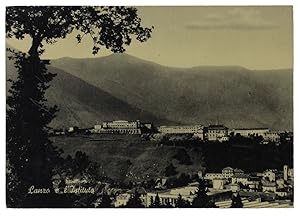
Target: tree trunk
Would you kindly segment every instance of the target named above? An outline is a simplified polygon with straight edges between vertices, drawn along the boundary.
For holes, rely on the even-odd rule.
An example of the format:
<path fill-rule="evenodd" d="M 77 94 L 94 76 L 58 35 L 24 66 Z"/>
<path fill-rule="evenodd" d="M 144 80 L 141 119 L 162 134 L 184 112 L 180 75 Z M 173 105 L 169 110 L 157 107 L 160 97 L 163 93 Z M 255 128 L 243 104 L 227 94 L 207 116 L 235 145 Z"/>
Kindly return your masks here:
<path fill-rule="evenodd" d="M 39 56 L 38 49 L 41 43 L 41 39 L 40 41 L 39 37 L 35 36 L 37 37 L 33 37 L 32 43 L 30 48 L 28 52 L 31 57 L 35 58 L 39 58 Z"/>

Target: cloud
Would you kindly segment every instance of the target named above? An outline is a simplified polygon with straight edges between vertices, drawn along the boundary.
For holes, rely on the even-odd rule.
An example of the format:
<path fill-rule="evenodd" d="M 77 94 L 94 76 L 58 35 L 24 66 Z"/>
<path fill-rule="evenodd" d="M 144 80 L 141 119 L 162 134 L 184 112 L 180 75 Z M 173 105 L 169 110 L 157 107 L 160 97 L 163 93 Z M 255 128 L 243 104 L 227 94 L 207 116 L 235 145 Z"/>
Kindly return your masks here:
<path fill-rule="evenodd" d="M 270 30 L 279 28 L 280 26 L 273 24 L 265 24 L 255 25 L 240 23 L 226 23 L 222 24 L 189 24 L 185 25 L 185 28 L 189 30 Z"/>
<path fill-rule="evenodd" d="M 267 18 L 264 13 L 261 12 L 259 6 L 258 8 L 240 7 L 224 7 L 222 8 L 216 9 L 213 11 L 208 11 L 202 15 L 200 19 L 191 23 L 187 23 L 184 27 L 189 30 L 270 30 L 280 28 L 278 24 L 274 23 L 274 21 Z"/>

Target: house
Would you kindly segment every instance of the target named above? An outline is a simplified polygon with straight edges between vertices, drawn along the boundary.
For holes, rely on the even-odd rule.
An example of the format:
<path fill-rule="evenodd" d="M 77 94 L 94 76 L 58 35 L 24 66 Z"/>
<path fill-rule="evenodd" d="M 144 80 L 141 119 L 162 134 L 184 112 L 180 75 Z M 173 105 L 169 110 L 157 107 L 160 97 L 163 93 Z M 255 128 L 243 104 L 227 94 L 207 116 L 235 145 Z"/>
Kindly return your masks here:
<path fill-rule="evenodd" d="M 241 183 L 244 185 L 247 185 L 248 184 L 248 180 L 249 176 L 248 174 L 235 174 L 231 177 L 232 181 L 232 184 L 236 184 Z"/>
<path fill-rule="evenodd" d="M 204 177 L 204 179 L 208 180 L 212 180 L 216 178 L 225 178 L 223 174 L 221 173 L 206 173 Z"/>
<path fill-rule="evenodd" d="M 280 197 L 286 197 L 288 194 L 288 190 L 285 188 L 280 188 L 282 189 L 277 189 L 275 193 L 277 195 Z"/>
<path fill-rule="evenodd" d="M 204 179 L 211 180 L 215 179 L 216 178 L 226 178 L 226 179 L 230 178 L 235 174 L 243 174 L 244 172 L 243 170 L 239 169 L 234 169 L 230 167 L 227 167 L 223 168 L 221 173 L 206 173 Z"/>
<path fill-rule="evenodd" d="M 240 189 L 240 185 L 238 184 L 232 184 L 232 183 L 228 185 L 228 188 L 234 193 L 238 192 Z"/>
<path fill-rule="evenodd" d="M 239 135 L 245 137 L 258 136 L 262 136 L 262 138 L 265 134 L 266 133 L 270 131 L 270 129 L 266 128 L 239 128 L 237 129 L 233 129 L 233 131 L 232 131 L 234 135 Z"/>
<path fill-rule="evenodd" d="M 222 173 L 224 177 L 225 178 L 229 178 L 233 176 L 234 174 L 234 169 L 230 167 L 226 167 L 222 169 Z"/>
<path fill-rule="evenodd" d="M 256 192 L 261 190 L 261 178 L 256 176 L 251 176 L 251 174 L 248 178 L 247 186 L 248 186 L 250 192 Z"/>
<path fill-rule="evenodd" d="M 197 137 L 202 140 L 204 139 L 204 127 L 201 125 L 184 125 L 180 126 L 178 125 L 176 126 L 162 126 L 158 127 L 158 131 L 161 133 L 166 134 L 192 134 L 196 137 Z"/>
<path fill-rule="evenodd" d="M 247 186 L 249 187 L 249 191 L 251 192 L 255 192 L 260 191 L 260 182 L 258 181 L 248 181 Z"/>
<path fill-rule="evenodd" d="M 285 184 L 285 183 L 284 179 L 280 178 L 278 179 L 276 179 L 277 188 L 284 188 Z"/>
<path fill-rule="evenodd" d="M 212 180 L 213 188 L 214 189 L 216 189 L 223 190 L 226 183 L 226 179 L 224 178 L 216 178 Z"/>
<path fill-rule="evenodd" d="M 126 206 L 126 205 L 129 200 L 131 196 L 131 194 L 129 193 L 124 193 L 120 194 L 117 196 L 115 201 L 114 204 L 115 207 Z"/>
<path fill-rule="evenodd" d="M 92 132 L 96 133 L 100 133 L 119 134 L 139 134 L 153 132 L 154 128 L 153 124 L 149 122 L 140 122 L 139 120 L 131 121 L 121 120 L 117 120 L 115 121 L 105 121 L 100 124 L 95 125 L 93 129 L 92 128 Z"/>
<path fill-rule="evenodd" d="M 263 172 L 263 178 L 266 179 L 271 182 L 275 181 L 276 177 L 276 170 L 271 170 L 269 169 Z"/>
<path fill-rule="evenodd" d="M 283 168 L 283 177 L 286 182 L 288 179 L 293 179 L 294 175 L 293 172 L 293 168 L 289 168 L 288 165 L 284 165 Z"/>
<path fill-rule="evenodd" d="M 218 141 L 220 142 L 227 141 L 228 135 L 228 128 L 222 125 L 209 125 L 207 129 L 207 137 L 208 141 Z"/>
<path fill-rule="evenodd" d="M 263 182 L 262 185 L 262 192 L 271 192 L 275 193 L 276 191 L 276 183 L 274 182 Z"/>
<path fill-rule="evenodd" d="M 234 174 L 244 174 L 244 171 L 240 169 L 237 168 L 233 170 Z"/>
<path fill-rule="evenodd" d="M 266 132 L 263 136 L 264 140 L 277 143 L 280 142 L 280 134 L 279 136 L 278 132 L 274 131 L 270 131 Z"/>

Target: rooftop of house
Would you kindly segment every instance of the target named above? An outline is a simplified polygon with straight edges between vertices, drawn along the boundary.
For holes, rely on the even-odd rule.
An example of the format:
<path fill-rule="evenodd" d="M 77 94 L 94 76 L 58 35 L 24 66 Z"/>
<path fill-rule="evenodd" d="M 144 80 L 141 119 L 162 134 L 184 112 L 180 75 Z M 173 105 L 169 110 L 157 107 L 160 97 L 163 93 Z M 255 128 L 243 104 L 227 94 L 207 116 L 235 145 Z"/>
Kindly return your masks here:
<path fill-rule="evenodd" d="M 235 172 L 238 173 L 236 172 L 243 173 L 244 173 L 244 171 L 240 169 L 236 168 L 235 170 L 234 168 L 234 172 Z"/>
<path fill-rule="evenodd" d="M 262 185 L 264 187 L 276 187 L 276 183 L 274 182 L 263 182 Z"/>
<path fill-rule="evenodd" d="M 234 128 L 236 129 L 232 129 L 235 130 L 269 130 L 269 128 Z"/>
<path fill-rule="evenodd" d="M 250 175 L 248 174 L 235 174 L 231 177 L 234 178 L 247 178 L 248 179 Z"/>
<path fill-rule="evenodd" d="M 208 128 L 209 130 L 220 129 L 229 129 L 223 125 L 209 125 Z"/>
<path fill-rule="evenodd" d="M 233 168 L 228 166 L 228 167 L 223 168 L 222 171 L 229 170 L 233 170 Z"/>

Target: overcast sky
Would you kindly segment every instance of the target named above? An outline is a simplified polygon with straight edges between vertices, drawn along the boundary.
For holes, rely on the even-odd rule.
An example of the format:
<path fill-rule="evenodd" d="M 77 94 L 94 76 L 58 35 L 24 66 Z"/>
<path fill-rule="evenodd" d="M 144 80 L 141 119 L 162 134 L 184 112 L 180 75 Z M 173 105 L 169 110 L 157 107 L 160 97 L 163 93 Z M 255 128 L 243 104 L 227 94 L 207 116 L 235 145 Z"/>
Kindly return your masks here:
<path fill-rule="evenodd" d="M 258 7 L 138 7 L 139 14 L 145 26 L 154 26 L 152 38 L 147 42 L 142 44 L 134 41 L 131 46 L 127 48 L 127 53 L 132 55 L 164 65 L 180 67 L 189 67 L 203 65 L 238 65 L 246 67 L 250 69 L 265 69 L 292 68 L 293 61 L 292 20 L 292 7 Z M 94 57 L 91 53 L 91 48 L 92 44 L 89 40 L 77 45 L 75 38 L 76 33 L 70 35 L 67 39 L 61 40 L 54 45 L 45 45 L 46 51 L 42 58 L 58 58 L 67 56 L 79 58 Z M 9 44 L 23 51 L 27 51 L 30 44 L 30 39 L 28 38 L 22 41 L 8 40 Z M 111 54 L 106 50 L 102 50 L 96 57 L 98 57 Z"/>

